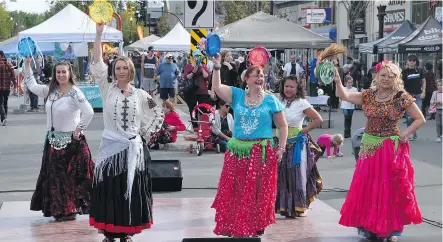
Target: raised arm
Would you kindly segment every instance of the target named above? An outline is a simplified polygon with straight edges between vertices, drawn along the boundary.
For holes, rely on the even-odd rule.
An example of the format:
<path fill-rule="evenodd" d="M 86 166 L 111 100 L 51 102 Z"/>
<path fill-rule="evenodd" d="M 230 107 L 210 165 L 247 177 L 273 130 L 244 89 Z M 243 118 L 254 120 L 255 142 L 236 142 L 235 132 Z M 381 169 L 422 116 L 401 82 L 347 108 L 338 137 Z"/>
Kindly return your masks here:
<path fill-rule="evenodd" d="M 221 61 L 221 57 L 218 53 L 217 56 L 213 59 L 214 65 L 212 79 L 212 90 L 216 93 L 218 97 L 228 103 L 232 103 L 232 90 L 230 86 L 225 85 L 221 84 L 221 79 L 220 70 L 221 66 L 220 61 Z"/>
<path fill-rule="evenodd" d="M 345 87 L 343 86 L 340 75 L 337 68 L 335 70 L 335 76 L 334 80 L 336 87 L 336 95 L 342 99 L 343 101 L 347 101 L 353 103 L 353 104 L 362 105 L 363 103 L 363 97 L 361 92 L 347 92 Z"/>
<path fill-rule="evenodd" d="M 108 69 L 107 65 L 103 62 L 102 55 L 102 51 L 101 40 L 104 27 L 104 24 L 97 24 L 96 27 L 96 36 L 94 44 L 93 57 L 93 61 L 90 66 L 90 71 L 96 82 L 99 86 L 102 93 L 102 96 L 106 94 L 106 92 L 110 85 L 108 82 Z"/>
<path fill-rule="evenodd" d="M 38 84 L 36 81 L 34 76 L 31 70 L 31 65 L 30 65 L 32 58 L 28 57 L 24 62 L 25 66 L 24 72 L 25 78 L 24 82 L 30 91 L 36 95 L 40 97 L 46 98 L 48 96 L 49 92 L 49 87 L 45 85 Z"/>

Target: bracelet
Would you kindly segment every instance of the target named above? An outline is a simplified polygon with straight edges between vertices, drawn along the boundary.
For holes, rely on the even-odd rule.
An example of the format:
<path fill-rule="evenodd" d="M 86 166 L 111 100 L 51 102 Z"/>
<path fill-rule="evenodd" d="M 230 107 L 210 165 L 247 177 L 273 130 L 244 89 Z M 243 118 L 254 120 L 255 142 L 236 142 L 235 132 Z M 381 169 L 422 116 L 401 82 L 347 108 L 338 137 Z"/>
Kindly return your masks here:
<path fill-rule="evenodd" d="M 215 70 L 220 70 L 221 69 L 221 65 L 217 65 L 216 67 L 216 65 L 212 68 Z"/>
<path fill-rule="evenodd" d="M 286 148 L 284 147 L 279 146 L 278 149 L 279 150 L 286 151 Z"/>

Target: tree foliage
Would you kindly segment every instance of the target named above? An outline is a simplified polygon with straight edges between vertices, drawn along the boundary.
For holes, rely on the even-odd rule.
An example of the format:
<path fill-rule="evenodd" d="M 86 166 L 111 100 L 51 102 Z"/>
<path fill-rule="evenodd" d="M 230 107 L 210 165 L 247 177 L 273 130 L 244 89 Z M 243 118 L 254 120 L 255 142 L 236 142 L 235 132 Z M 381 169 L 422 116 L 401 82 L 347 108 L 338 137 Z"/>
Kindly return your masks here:
<path fill-rule="evenodd" d="M 222 6 L 225 12 L 224 23 L 226 25 L 234 22 L 244 18 L 253 14 L 259 11 L 270 12 L 270 6 L 269 1 L 237 1 L 227 0 L 222 2 Z"/>
<path fill-rule="evenodd" d="M 355 41 L 355 32 L 358 22 L 363 20 L 364 21 L 366 10 L 373 2 L 371 1 L 356 1 L 346 0 L 348 1 L 343 1 L 345 7 L 347 11 L 348 18 L 349 36 L 349 45 L 348 43 L 349 51 L 349 56 L 355 58 L 355 48 L 356 50 Z"/>
<path fill-rule="evenodd" d="M 41 23 L 45 20 L 44 15 L 45 14 L 41 14 L 29 13 L 21 11 L 13 11 L 9 13 L 11 18 L 10 18 L 13 23 L 12 24 L 12 28 L 11 30 L 12 36 L 16 36 L 19 32 L 33 27 Z"/>
<path fill-rule="evenodd" d="M 0 2 L 0 27 L 1 25 L 0 32 L 0 41 L 2 41 L 11 37 L 12 33 L 13 22 L 10 20 L 10 16 L 7 10 L 6 11 L 6 6 L 4 2 Z"/>
<path fill-rule="evenodd" d="M 165 0 L 163 11 L 165 11 L 164 12 L 162 16 L 158 19 L 157 26 L 157 30 L 159 35 L 162 36 L 166 35 L 170 30 L 171 29 L 169 24 L 168 15 L 168 10 L 167 5 Z"/>

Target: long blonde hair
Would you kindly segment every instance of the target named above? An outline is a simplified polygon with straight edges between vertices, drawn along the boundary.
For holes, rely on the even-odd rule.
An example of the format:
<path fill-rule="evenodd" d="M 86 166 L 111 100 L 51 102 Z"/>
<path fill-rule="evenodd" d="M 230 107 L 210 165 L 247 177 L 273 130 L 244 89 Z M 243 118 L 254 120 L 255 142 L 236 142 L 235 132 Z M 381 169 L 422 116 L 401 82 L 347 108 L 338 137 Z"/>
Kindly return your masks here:
<path fill-rule="evenodd" d="M 387 69 L 389 73 L 391 73 L 395 75 L 394 85 L 393 88 L 398 91 L 404 91 L 404 87 L 400 68 L 392 62 L 390 61 L 383 61 L 379 63 L 376 65 L 377 73 L 371 84 L 371 89 L 376 90 L 374 89 L 378 89 L 380 85 L 379 81 L 379 77 L 381 70 L 386 69 Z"/>

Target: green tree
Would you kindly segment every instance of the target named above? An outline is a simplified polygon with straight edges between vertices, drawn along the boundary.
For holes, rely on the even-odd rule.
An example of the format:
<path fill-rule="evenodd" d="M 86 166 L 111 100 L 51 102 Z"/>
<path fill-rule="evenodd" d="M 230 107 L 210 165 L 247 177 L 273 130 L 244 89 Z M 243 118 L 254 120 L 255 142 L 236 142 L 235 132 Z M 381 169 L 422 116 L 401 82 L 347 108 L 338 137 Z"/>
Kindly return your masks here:
<path fill-rule="evenodd" d="M 1 25 L 0 32 L 0 41 L 2 41 L 11 37 L 13 28 L 13 23 L 10 19 L 10 17 L 9 13 L 6 9 L 6 6 L 4 2 L 0 2 L 0 27 Z"/>
<path fill-rule="evenodd" d="M 123 28 L 122 30 L 123 34 L 123 40 L 125 45 L 128 45 L 138 40 L 139 39 L 137 31 L 137 25 L 135 17 L 131 14 L 122 13 L 121 15 Z"/>
<path fill-rule="evenodd" d="M 27 13 L 22 11 L 13 11 L 9 13 L 11 18 L 10 18 L 13 23 L 12 28 L 12 34 L 13 36 L 17 35 L 20 31 L 31 28 L 43 22 L 45 17 L 44 14 Z"/>
<path fill-rule="evenodd" d="M 158 33 L 161 37 L 167 34 L 171 29 L 169 24 L 168 15 L 168 10 L 167 5 L 165 0 L 164 5 L 163 12 L 162 16 L 158 19 L 157 23 L 157 27 Z"/>
<path fill-rule="evenodd" d="M 94 2 L 83 0 L 53 0 L 55 1 L 51 1 L 50 9 L 45 12 L 45 20 L 48 19 L 63 9 L 68 5 L 71 4 L 79 9 L 84 12 L 87 12 L 88 7 Z M 109 2 L 113 7 L 115 12 L 119 9 L 119 4 L 124 4 L 120 1 L 109 1 Z"/>
<path fill-rule="evenodd" d="M 270 8 L 269 1 L 238 1 L 226 0 L 221 3 L 225 13 L 224 21 L 224 25 L 230 24 L 260 11 L 269 12 Z"/>

